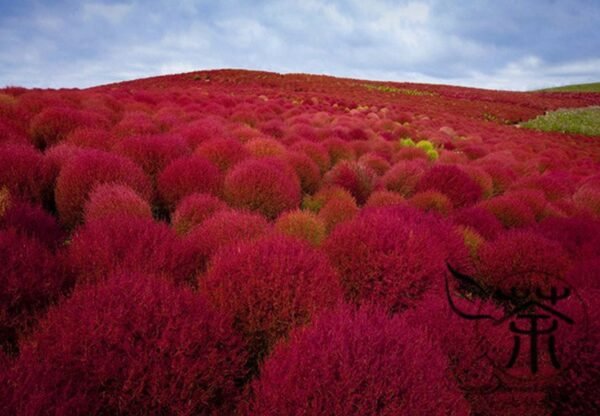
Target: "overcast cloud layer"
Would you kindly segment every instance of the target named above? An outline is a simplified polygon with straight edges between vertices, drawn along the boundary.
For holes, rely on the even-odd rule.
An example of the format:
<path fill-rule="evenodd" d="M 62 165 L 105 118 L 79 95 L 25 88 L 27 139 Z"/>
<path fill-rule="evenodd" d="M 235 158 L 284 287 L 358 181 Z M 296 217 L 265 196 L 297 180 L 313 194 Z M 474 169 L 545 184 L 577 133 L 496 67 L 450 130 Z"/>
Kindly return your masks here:
<path fill-rule="evenodd" d="M 30 87 L 83 87 L 155 75 L 219 68 L 239 68 L 324 74 L 369 79 L 442 83 L 488 88 L 521 90 L 576 83 L 600 81 L 600 1 L 596 0 L 417 0 L 403 1 L 369 0 L 332 1 L 319 0 L 277 1 L 204 0 L 58 1 L 0 0 L 0 85 L 18 85 Z"/>

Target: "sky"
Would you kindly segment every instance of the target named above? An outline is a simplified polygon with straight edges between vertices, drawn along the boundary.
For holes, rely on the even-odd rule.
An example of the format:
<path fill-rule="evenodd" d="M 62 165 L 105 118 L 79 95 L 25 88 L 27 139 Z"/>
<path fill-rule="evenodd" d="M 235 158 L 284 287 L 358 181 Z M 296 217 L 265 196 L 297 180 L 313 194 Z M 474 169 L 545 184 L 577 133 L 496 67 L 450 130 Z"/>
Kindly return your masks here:
<path fill-rule="evenodd" d="M 0 86 L 13 85 L 29 87 L 85 87 L 151 76 L 208 69 L 229 68 L 255 69 L 285 73 L 312 73 L 364 79 L 451 84 L 493 89 L 526 90 L 552 86 L 600 81 L 600 0 L 336 0 L 253 0 L 78 0 L 0 0 Z"/>

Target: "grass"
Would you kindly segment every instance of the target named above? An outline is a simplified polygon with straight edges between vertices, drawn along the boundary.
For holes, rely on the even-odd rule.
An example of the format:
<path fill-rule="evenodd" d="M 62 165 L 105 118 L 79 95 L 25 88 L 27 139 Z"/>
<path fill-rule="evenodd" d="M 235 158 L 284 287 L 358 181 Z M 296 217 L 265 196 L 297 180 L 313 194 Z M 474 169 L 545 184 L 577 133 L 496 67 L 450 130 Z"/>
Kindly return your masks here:
<path fill-rule="evenodd" d="M 579 84 L 563 86 L 538 90 L 544 92 L 600 92 L 600 82 L 597 83 Z"/>
<path fill-rule="evenodd" d="M 520 124 L 523 127 L 543 131 L 550 131 L 566 133 L 580 134 L 588 136 L 600 136 L 600 106 L 593 106 L 584 108 L 572 109 L 562 109 L 551 112 Z"/>

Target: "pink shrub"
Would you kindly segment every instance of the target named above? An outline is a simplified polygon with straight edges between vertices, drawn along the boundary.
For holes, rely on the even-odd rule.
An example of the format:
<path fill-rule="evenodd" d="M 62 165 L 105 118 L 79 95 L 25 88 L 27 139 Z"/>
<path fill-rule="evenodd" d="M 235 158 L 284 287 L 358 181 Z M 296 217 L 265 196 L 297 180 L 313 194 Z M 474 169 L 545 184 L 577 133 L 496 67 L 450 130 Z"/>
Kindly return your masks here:
<path fill-rule="evenodd" d="M 67 135 L 64 141 L 64 143 L 83 148 L 93 148 L 107 151 L 114 145 L 114 139 L 106 129 L 90 127 L 78 127 Z"/>
<path fill-rule="evenodd" d="M 396 192 L 405 197 L 411 195 L 414 191 L 419 181 L 425 170 L 425 164 L 421 161 L 402 161 L 398 162 L 391 167 L 382 178 L 381 182 L 384 187 L 388 190 Z"/>
<path fill-rule="evenodd" d="M 152 178 L 156 178 L 159 173 L 170 163 L 176 159 L 186 156 L 189 152 L 186 141 L 180 136 L 169 134 L 162 134 L 142 137 L 138 136 L 127 137 L 121 140 L 115 147 L 115 152 L 131 159 L 143 169 L 146 174 Z"/>
<path fill-rule="evenodd" d="M 224 194 L 227 201 L 234 207 L 256 211 L 271 219 L 276 218 L 281 212 L 299 207 L 301 197 L 301 190 L 298 178 L 288 165 L 277 159 L 265 158 L 261 159 L 249 159 L 237 165 L 227 174 L 224 184 Z"/>
<path fill-rule="evenodd" d="M 65 236 L 54 217 L 46 212 L 39 205 L 33 205 L 29 203 L 11 199 L 2 210 L 2 203 L 0 200 L 0 229 L 6 229 L 13 228 L 22 234 L 30 238 L 37 239 L 51 249 L 57 248 L 62 242 Z"/>
<path fill-rule="evenodd" d="M 160 127 L 147 113 L 137 111 L 126 113 L 120 121 L 116 124 L 112 130 L 112 134 L 118 137 L 122 137 L 139 136 L 157 134 L 161 133 Z"/>
<path fill-rule="evenodd" d="M 222 180 L 221 174 L 216 166 L 206 158 L 195 155 L 194 156 L 181 158 L 173 161 L 162 171 L 158 177 L 157 184 L 158 192 L 163 203 L 172 211 L 184 197 L 193 193 L 208 193 L 216 195 L 220 192 Z"/>
<path fill-rule="evenodd" d="M 186 259 L 191 262 L 195 276 L 205 271 L 211 258 L 220 248 L 244 241 L 254 240 L 266 234 L 270 229 L 269 224 L 263 216 L 257 213 L 241 212 L 230 210 L 223 210 L 216 213 L 190 230 L 184 238 L 183 247 Z"/>
<path fill-rule="evenodd" d="M 282 159 L 290 165 L 295 171 L 300 181 L 302 192 L 309 194 L 313 194 L 318 189 L 321 180 L 321 176 L 319 168 L 315 162 L 307 155 L 301 152 L 287 152 L 282 155 Z"/>
<path fill-rule="evenodd" d="M 217 212 L 228 209 L 227 205 L 222 201 L 213 195 L 201 193 L 193 193 L 183 198 L 178 204 L 171 219 L 172 226 L 178 234 L 185 234 L 193 228 Z"/>
<path fill-rule="evenodd" d="M 331 138 L 322 142 L 323 146 L 327 149 L 332 165 L 334 165 L 343 160 L 356 160 L 356 155 L 351 145 L 347 142 L 338 138 Z"/>
<path fill-rule="evenodd" d="M 324 177 L 324 182 L 330 185 L 339 186 L 349 191 L 356 200 L 359 205 L 363 205 L 377 184 L 377 177 L 375 172 L 366 166 L 356 162 L 343 160 L 335 165 Z"/>
<path fill-rule="evenodd" d="M 347 300 L 358 304 L 374 302 L 386 307 L 389 311 L 396 312 L 403 309 L 419 299 L 432 282 L 443 277 L 446 271 L 446 260 L 449 254 L 443 243 L 443 238 L 450 239 L 450 232 L 446 230 L 433 218 L 412 209 L 403 208 L 395 211 L 383 208 L 363 213 L 351 221 L 338 225 L 333 231 L 323 247 L 340 273 Z M 435 225 L 440 226 L 434 232 Z"/>
<path fill-rule="evenodd" d="M 47 182 L 45 175 L 43 155 L 32 147 L 27 145 L 5 144 L 0 147 L 0 188 L 6 187 L 13 197 L 24 199 L 33 202 L 41 202 Z"/>
<path fill-rule="evenodd" d="M 193 278 L 193 268 L 190 261 L 186 257 L 174 232 L 165 224 L 148 219 L 123 216 L 106 217 L 86 224 L 77 230 L 67 251 L 69 266 L 76 275 L 79 283 L 93 283 L 104 280 L 110 275 L 117 272 L 140 273 L 159 275 L 178 282 L 185 281 Z"/>
<path fill-rule="evenodd" d="M 259 137 L 246 142 L 244 146 L 251 156 L 256 158 L 263 157 L 271 157 L 280 156 L 284 154 L 286 150 L 284 146 L 278 141 L 272 138 L 263 137 Z"/>
<path fill-rule="evenodd" d="M 359 163 L 364 165 L 375 171 L 378 176 L 383 176 L 391 166 L 389 162 L 383 157 L 375 153 L 366 153 L 360 157 L 358 161 Z"/>
<path fill-rule="evenodd" d="M 88 197 L 89 192 L 97 185 L 105 183 L 114 183 L 129 186 L 145 199 L 150 199 L 151 187 L 148 178 L 140 168 L 129 159 L 113 154 L 95 150 L 85 150 L 71 158 L 62 168 L 56 183 L 55 194 L 56 205 L 62 222 L 69 227 L 73 227 L 82 220 L 84 205 Z"/>
<path fill-rule="evenodd" d="M 519 228 L 535 224 L 536 220 L 533 210 L 523 201 L 509 195 L 503 195 L 484 201 L 481 206 L 490 212 L 507 228 Z"/>
<path fill-rule="evenodd" d="M 537 233 L 526 230 L 512 230 L 499 235 L 495 240 L 486 242 L 479 250 L 479 274 L 482 281 L 491 286 L 500 289 L 506 293 L 510 293 L 511 288 L 516 288 L 520 290 L 533 290 L 537 287 L 543 288 L 552 283 L 552 279 L 564 277 L 570 265 L 567 255 L 558 242 L 547 239 Z"/>
<path fill-rule="evenodd" d="M 405 198 L 397 192 L 384 190 L 380 190 L 378 191 L 374 191 L 369 197 L 366 203 L 365 202 L 365 207 L 379 207 L 397 205 L 406 203 Z"/>
<path fill-rule="evenodd" d="M 72 131 L 78 127 L 89 126 L 108 128 L 109 122 L 100 115 L 95 113 L 82 111 L 64 107 L 48 107 L 35 116 L 31 121 L 30 126 L 30 134 L 34 145 L 39 148 L 43 149 L 61 141 Z"/>
<path fill-rule="evenodd" d="M 232 412 L 240 396 L 238 382 L 245 377 L 246 356 L 243 343 L 231 328 L 231 322 L 213 309 L 197 294 L 174 287 L 167 282 L 136 274 L 116 275 L 103 284 L 78 289 L 72 297 L 51 311 L 30 342 L 26 343 L 18 360 L 7 375 L 12 391 L 9 407 L 11 414 L 41 414 L 51 411 L 57 414 L 158 414 L 201 415 L 224 414 Z"/>
<path fill-rule="evenodd" d="M 452 216 L 454 223 L 472 228 L 477 231 L 480 235 L 486 239 L 494 239 L 499 233 L 503 231 L 503 224 L 489 211 L 478 205 L 465 208 L 459 210 L 455 210 Z"/>
<path fill-rule="evenodd" d="M 29 329 L 39 313 L 45 309 L 51 302 L 57 298 L 70 282 L 68 275 L 61 267 L 61 262 L 52 252 L 49 248 L 36 238 L 21 233 L 11 226 L 7 229 L 0 229 L 0 349 L 5 349 L 12 352 L 16 347 L 16 341 L 23 332 Z"/>
<path fill-rule="evenodd" d="M 311 211 L 296 210 L 283 213 L 275 222 L 275 229 L 283 234 L 303 240 L 307 241 L 315 246 L 321 245 L 326 236 L 326 229 L 325 222 Z"/>
<path fill-rule="evenodd" d="M 324 222 L 328 233 L 332 231 L 337 226 L 351 219 L 358 214 L 359 210 L 358 206 L 353 198 L 335 197 L 335 196 L 327 201 L 321 209 L 319 210 L 318 215 Z"/>
<path fill-rule="evenodd" d="M 318 166 L 323 175 L 331 166 L 331 159 L 327 149 L 321 144 L 306 140 L 302 140 L 297 142 L 296 142 L 291 146 L 291 150 L 300 151 L 304 153 L 314 161 Z"/>
<path fill-rule="evenodd" d="M 215 138 L 203 142 L 195 149 L 195 154 L 205 157 L 212 162 L 223 172 L 225 172 L 235 165 L 249 156 L 248 150 L 244 147 L 240 141 L 233 139 Z"/>
<path fill-rule="evenodd" d="M 436 165 L 425 173 L 420 179 L 416 187 L 417 191 L 435 190 L 447 195 L 454 206 L 458 208 L 476 203 L 482 197 L 482 190 L 480 186 L 463 171 L 458 167 L 451 165 Z"/>
<path fill-rule="evenodd" d="M 294 331 L 289 342 L 279 345 L 263 365 L 260 377 L 251 384 L 252 396 L 243 413 L 250 415 L 304 415 L 308 414 L 353 415 L 463 415 L 468 413 L 468 406 L 457 386 L 446 370 L 448 363 L 439 346 L 422 329 L 411 327 L 399 316 L 389 318 L 384 309 L 372 307 L 355 311 L 346 305 L 332 312 L 323 313 L 311 327 Z"/>
<path fill-rule="evenodd" d="M 223 137 L 226 135 L 225 128 L 225 120 L 219 117 L 213 116 L 207 116 L 191 123 L 175 127 L 172 131 L 183 136 L 193 150 L 195 148 L 200 144 L 206 141 Z M 202 155 L 204 156 L 210 159 L 207 155 Z M 214 164 L 219 164 L 213 160 Z"/>
<path fill-rule="evenodd" d="M 306 244 L 294 239 L 277 235 L 263 238 L 255 242 L 245 243 L 225 248 L 217 253 L 207 274 L 200 282 L 201 287 L 213 304 L 233 318 L 237 329 L 243 334 L 249 345 L 251 356 L 259 360 L 267 354 L 278 340 L 285 338 L 291 329 L 308 323 L 316 313 L 337 303 L 341 293 L 337 276 L 325 255 Z"/>
<path fill-rule="evenodd" d="M 97 185 L 89 195 L 89 198 L 84 207 L 84 219 L 85 223 L 107 217 L 118 216 L 122 216 L 152 219 L 152 211 L 149 203 L 139 196 L 134 190 L 127 186 L 111 183 Z"/>
<path fill-rule="evenodd" d="M 572 217 L 568 218 L 548 218 L 540 222 L 536 230 L 546 237 L 561 244 L 573 259 L 600 256 L 600 221 L 587 217 Z"/>
<path fill-rule="evenodd" d="M 425 212 L 431 212 L 440 214 L 446 216 L 452 211 L 453 205 L 449 198 L 445 194 L 435 190 L 429 190 L 427 191 L 419 192 L 415 194 L 410 198 L 409 203 L 416 208 Z"/>

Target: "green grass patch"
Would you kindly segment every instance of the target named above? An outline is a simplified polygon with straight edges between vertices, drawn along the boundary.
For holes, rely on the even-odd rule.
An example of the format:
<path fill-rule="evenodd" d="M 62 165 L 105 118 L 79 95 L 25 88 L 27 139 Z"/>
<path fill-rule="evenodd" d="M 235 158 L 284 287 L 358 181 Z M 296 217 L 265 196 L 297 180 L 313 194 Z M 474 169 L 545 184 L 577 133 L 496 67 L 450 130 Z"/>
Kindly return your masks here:
<path fill-rule="evenodd" d="M 418 96 L 434 96 L 438 94 L 432 92 L 420 90 L 413 89 L 399 88 L 386 85 L 382 85 L 362 84 L 363 87 L 371 90 L 375 90 L 388 93 L 409 95 Z"/>
<path fill-rule="evenodd" d="M 590 136 L 600 136 L 600 106 L 589 107 L 574 109 L 562 109 L 548 113 L 544 115 L 520 124 L 523 127 L 543 131 L 550 131 L 585 135 Z"/>
<path fill-rule="evenodd" d="M 538 90 L 544 92 L 600 92 L 600 82 L 597 83 L 579 84 L 563 86 Z"/>

